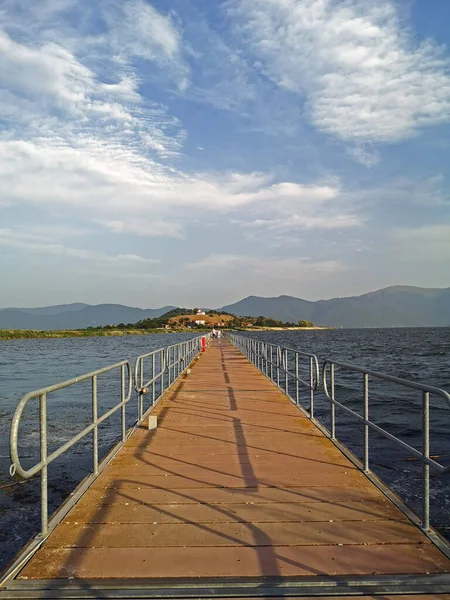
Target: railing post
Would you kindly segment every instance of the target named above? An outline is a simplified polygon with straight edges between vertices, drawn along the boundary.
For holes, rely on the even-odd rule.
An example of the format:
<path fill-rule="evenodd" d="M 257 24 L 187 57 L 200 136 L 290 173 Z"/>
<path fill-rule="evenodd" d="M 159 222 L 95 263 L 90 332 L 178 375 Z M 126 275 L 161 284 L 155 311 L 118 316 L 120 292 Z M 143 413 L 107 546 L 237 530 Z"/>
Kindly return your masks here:
<path fill-rule="evenodd" d="M 429 530 L 430 526 L 430 466 L 425 461 L 425 459 L 429 459 L 429 452 L 430 448 L 429 439 L 429 392 L 422 392 L 422 419 L 423 451 L 422 449 L 423 457 L 422 468 L 423 490 L 423 509 L 422 526 L 425 531 Z"/>
<path fill-rule="evenodd" d="M 270 348 L 270 378 L 272 382 L 273 380 L 273 346 L 271 343 Z"/>
<path fill-rule="evenodd" d="M 314 419 L 314 385 L 313 362 L 313 358 L 311 355 L 309 358 L 309 378 L 310 388 L 309 393 L 310 405 L 309 409 L 310 413 L 310 419 Z"/>
<path fill-rule="evenodd" d="M 152 354 L 152 406 L 154 405 L 155 399 L 155 354 Z"/>
<path fill-rule="evenodd" d="M 97 374 L 92 377 L 92 421 L 94 424 L 97 422 L 98 416 L 97 378 Z M 94 475 L 98 475 L 98 427 L 96 424 L 93 430 L 93 471 Z"/>
<path fill-rule="evenodd" d="M 335 374 L 334 363 L 331 363 L 330 366 L 331 390 L 330 398 L 331 410 L 331 439 L 334 440 L 336 439 L 335 434 L 335 406 L 334 402 L 335 398 Z"/>
<path fill-rule="evenodd" d="M 280 364 L 281 350 L 279 346 L 277 346 L 277 353 L 276 351 L 277 357 L 277 363 L 276 368 L 277 366 L 276 381 L 278 388 L 280 384 L 279 375 L 280 377 Z"/>
<path fill-rule="evenodd" d="M 286 348 L 284 353 L 285 371 L 285 392 L 288 397 L 289 395 L 289 391 L 288 387 L 289 383 L 288 366 L 288 351 Z"/>
<path fill-rule="evenodd" d="M 121 365 L 121 398 L 122 406 L 121 411 L 122 417 L 121 421 L 122 429 L 122 441 L 124 442 L 126 438 L 126 413 L 125 396 L 126 398 L 125 389 L 125 365 Z"/>
<path fill-rule="evenodd" d="M 171 357 L 171 351 L 170 346 L 167 350 L 167 354 L 168 372 L 168 387 L 170 387 L 171 383 L 171 366 L 172 362 Z"/>
<path fill-rule="evenodd" d="M 40 396 L 40 460 L 43 465 L 41 473 L 41 535 L 44 536 L 48 534 L 48 470 L 46 462 L 47 462 L 47 412 L 46 395 L 45 393 Z"/>
<path fill-rule="evenodd" d="M 144 359 L 142 358 L 139 362 L 139 375 L 140 381 L 139 386 L 139 390 L 142 390 L 143 386 L 144 376 Z M 138 409 L 138 416 L 139 420 L 141 420 L 143 415 L 143 394 L 139 392 L 138 400 L 139 404 Z"/>
<path fill-rule="evenodd" d="M 369 418 L 369 402 L 368 379 L 368 374 L 364 372 L 364 388 L 363 392 L 364 396 L 364 421 L 365 419 L 364 428 L 364 472 L 367 473 L 369 472 L 369 426 L 367 422 Z"/>
<path fill-rule="evenodd" d="M 166 366 L 164 358 L 164 351 L 163 348 L 160 352 L 160 365 L 161 375 L 160 380 L 161 378 L 160 389 L 160 396 L 162 396 L 164 392 L 164 380 L 165 370 Z M 163 368 L 164 365 L 164 370 Z"/>
<path fill-rule="evenodd" d="M 295 370 L 296 388 L 296 392 L 295 399 L 297 406 L 299 403 L 299 383 L 298 379 L 299 375 L 299 359 L 297 351 L 295 354 Z"/>
<path fill-rule="evenodd" d="M 266 378 L 268 375 L 268 355 L 267 348 L 267 344 L 265 341 L 264 345 L 264 349 L 265 365 L 265 372 Z"/>

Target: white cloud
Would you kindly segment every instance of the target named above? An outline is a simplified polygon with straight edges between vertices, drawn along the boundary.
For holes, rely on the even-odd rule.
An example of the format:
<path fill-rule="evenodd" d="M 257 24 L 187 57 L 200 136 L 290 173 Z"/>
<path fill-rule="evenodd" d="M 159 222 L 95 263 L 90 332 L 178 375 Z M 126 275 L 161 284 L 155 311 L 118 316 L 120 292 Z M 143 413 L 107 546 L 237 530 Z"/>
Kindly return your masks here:
<path fill-rule="evenodd" d="M 450 121 L 450 60 L 431 40 L 418 45 L 410 34 L 401 26 L 394 3 L 386 0 L 371 2 L 361 0 L 229 0 L 226 6 L 240 33 L 260 62 L 260 71 L 282 88 L 305 99 L 310 120 L 319 128 L 346 141 L 365 142 L 395 142 L 413 136 L 423 127 Z"/>
<path fill-rule="evenodd" d="M 346 226 L 344 217 L 330 218 L 330 212 L 319 214 L 320 206 L 336 198 L 341 191 L 331 185 L 307 185 L 285 182 L 270 185 L 270 175 L 258 173 L 238 173 L 189 175 L 143 156 L 119 143 L 114 145 L 78 135 L 73 145 L 64 140 L 7 141 L 0 144 L 3 176 L 0 182 L 0 194 L 12 202 L 35 204 L 48 210 L 55 206 L 74 213 L 84 220 L 99 224 L 114 232 L 132 232 L 141 235 L 179 237 L 183 235 L 181 221 L 187 217 L 192 220 L 192 207 L 209 211 L 232 212 L 242 207 L 254 206 L 260 219 L 291 219 L 292 226 L 310 228 L 324 223 L 325 228 Z M 346 217 L 347 225 L 356 223 L 356 217 Z M 296 210 L 305 211 L 303 217 Z"/>
<path fill-rule="evenodd" d="M 130 1 L 116 3 L 104 10 L 104 16 L 111 28 L 113 45 L 122 52 L 151 60 L 160 60 L 162 56 L 170 59 L 180 54 L 181 50 L 181 37 L 171 18 L 160 13 L 149 3 L 142 0 L 130 0 Z M 116 21 L 117 16 L 121 17 L 120 24 Z M 114 9 L 119 10 L 118 16 Z"/>
<path fill-rule="evenodd" d="M 253 229 L 262 229 L 278 231 L 284 231 L 296 229 L 336 229 L 360 226 L 363 222 L 361 217 L 351 214 L 340 214 L 323 212 L 319 215 L 312 216 L 295 213 L 281 218 L 265 219 L 256 219 L 252 221 L 242 223 L 242 226 Z"/>
<path fill-rule="evenodd" d="M 365 221 L 360 215 L 355 213 L 349 198 L 344 194 L 338 181 L 313 185 L 306 185 L 287 183 L 279 184 L 268 187 L 257 194 L 258 201 L 249 205 L 248 209 L 233 222 L 245 229 L 248 233 L 249 239 L 254 239 L 254 232 L 260 232 L 276 234 L 292 231 L 320 229 L 327 230 L 348 228 L 361 226 Z M 291 243 L 290 239 L 286 238 L 287 244 Z M 277 245 L 282 244 L 278 237 Z"/>
<path fill-rule="evenodd" d="M 372 149 L 368 150 L 365 146 L 358 145 L 356 146 L 352 146 L 347 148 L 347 153 L 357 162 L 369 168 L 376 166 L 380 160 L 380 154 Z"/>
<path fill-rule="evenodd" d="M 36 103 L 47 112 L 51 109 L 67 114 L 68 118 L 76 118 L 81 119 L 91 117 L 104 118 L 123 122 L 132 121 L 132 116 L 120 101 L 124 97 L 138 99 L 129 80 L 121 81 L 115 86 L 103 86 L 96 81 L 93 73 L 83 65 L 67 50 L 59 45 L 51 43 L 41 46 L 35 47 L 17 43 L 0 30 L 0 51 L 2 55 L 2 84 L 13 97 Z"/>
<path fill-rule="evenodd" d="M 3 94 L 3 108 L 11 129 L 0 143 L 2 173 L 0 193 L 4 203 L 33 204 L 50 211 L 57 205 L 66 215 L 75 215 L 88 223 L 100 225 L 115 233 L 133 233 L 146 236 L 184 237 L 182 221 L 192 220 L 192 208 L 230 213 L 251 204 L 258 208 L 258 218 L 272 220 L 283 219 L 293 210 L 310 205 L 304 220 L 294 212 L 296 227 L 310 227 L 320 224 L 313 208 L 334 198 L 340 192 L 332 185 L 308 185 L 289 182 L 274 182 L 270 174 L 257 172 L 243 173 L 231 172 L 186 174 L 166 162 L 180 152 L 185 134 L 177 120 L 170 117 L 164 107 L 155 106 L 140 95 L 137 76 L 132 70 L 118 71 L 115 83 L 105 83 L 100 74 L 81 62 L 72 51 L 55 42 L 35 43 L 17 42 L 4 33 L 0 39 L 4 49 L 5 80 L 7 87 Z M 130 22 L 144 11 L 143 30 L 135 36 L 136 43 L 144 43 L 142 31 L 147 31 L 150 45 L 148 52 L 160 53 L 163 61 L 180 52 L 180 38 L 170 18 L 156 15 L 153 8 L 135 1 L 116 5 L 114 11 L 125 10 L 127 15 L 123 35 L 131 37 Z M 133 52 L 144 57 L 144 52 L 135 48 Z M 152 28 L 161 25 L 158 35 Z M 129 47 L 123 39 L 124 52 Z"/>
<path fill-rule="evenodd" d="M 117 263 L 128 264 L 157 264 L 161 261 L 157 259 L 148 258 L 133 254 L 124 254 L 110 255 L 105 253 L 79 248 L 70 247 L 60 243 L 56 243 L 51 239 L 41 235 L 17 231 L 18 230 L 4 229 L 0 229 L 0 245 L 37 253 L 61 256 L 66 256 L 92 262 L 99 266 L 107 264 L 113 264 Z"/>
<path fill-rule="evenodd" d="M 189 69 L 183 58 L 183 46 L 180 32 L 170 15 L 165 15 L 157 11 L 150 3 L 143 0 L 117 0 L 109 3 L 103 10 L 103 16 L 109 28 L 108 42 L 118 59 L 129 62 L 133 56 L 157 63 L 162 68 L 169 71 L 176 83 L 179 90 L 183 91 L 189 86 Z"/>

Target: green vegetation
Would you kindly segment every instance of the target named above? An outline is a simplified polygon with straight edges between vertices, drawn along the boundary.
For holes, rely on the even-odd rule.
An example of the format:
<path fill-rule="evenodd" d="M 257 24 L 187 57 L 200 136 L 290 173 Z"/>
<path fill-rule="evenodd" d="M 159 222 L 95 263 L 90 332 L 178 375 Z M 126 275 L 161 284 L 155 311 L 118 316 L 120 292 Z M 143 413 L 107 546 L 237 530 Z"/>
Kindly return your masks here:
<path fill-rule="evenodd" d="M 45 338 L 87 337 L 115 336 L 132 335 L 139 335 L 157 333 L 171 333 L 165 329 L 142 330 L 128 329 L 121 329 L 112 326 L 108 326 L 104 328 L 91 328 L 76 330 L 52 330 L 48 331 L 44 330 L 0 330 L 0 340 L 26 339 Z"/>
<path fill-rule="evenodd" d="M 176 308 L 157 318 L 148 318 L 134 323 L 100 326 L 77 330 L 54 330 L 50 331 L 28 330 L 0 330 L 0 340 L 45 338 L 80 337 L 131 335 L 138 335 L 154 333 L 169 333 L 190 330 L 196 330 L 203 331 L 212 329 L 212 325 L 193 325 L 189 317 L 184 317 L 178 325 L 169 324 L 170 320 L 181 315 L 195 315 L 198 309 Z M 223 312 L 210 310 L 206 313 L 209 317 L 224 315 L 234 317 L 227 324 L 227 329 L 276 328 L 312 327 L 313 325 L 310 321 L 302 320 L 297 323 L 284 322 L 262 316 L 256 317 L 246 316 L 242 317 Z"/>
<path fill-rule="evenodd" d="M 262 316 L 254 317 L 246 316 L 240 317 L 235 315 L 234 318 L 229 324 L 229 328 L 237 328 L 239 329 L 252 327 L 255 328 L 299 328 L 313 327 L 312 321 L 302 320 L 297 323 L 280 321 L 275 319 Z"/>
<path fill-rule="evenodd" d="M 313 327 L 314 326 L 312 322 L 308 320 L 302 320 L 298 321 L 298 327 L 305 328 Z"/>

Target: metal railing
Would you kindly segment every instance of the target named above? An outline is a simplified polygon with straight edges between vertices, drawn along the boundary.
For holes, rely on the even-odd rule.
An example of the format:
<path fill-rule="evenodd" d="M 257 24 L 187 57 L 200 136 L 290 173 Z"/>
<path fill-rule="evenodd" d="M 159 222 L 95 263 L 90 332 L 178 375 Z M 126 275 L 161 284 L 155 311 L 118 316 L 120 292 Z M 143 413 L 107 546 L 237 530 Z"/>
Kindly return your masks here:
<path fill-rule="evenodd" d="M 13 416 L 10 433 L 11 476 L 17 475 L 24 479 L 29 479 L 40 472 L 41 476 L 41 535 L 45 536 L 48 532 L 48 465 L 92 432 L 92 447 L 93 473 L 98 473 L 99 466 L 98 455 L 98 426 L 119 410 L 121 410 L 121 419 L 122 441 L 126 440 L 126 413 L 125 408 L 131 397 L 132 389 L 131 366 L 129 361 L 125 360 L 116 364 L 91 372 L 75 378 L 30 392 L 24 395 L 19 402 Z M 91 381 L 92 423 L 50 454 L 48 454 L 47 431 L 47 396 L 51 393 L 77 384 L 87 380 Z M 39 398 L 40 461 L 29 469 L 24 469 L 21 464 L 18 451 L 19 429 L 22 414 L 29 401 Z M 98 416 L 98 395 L 97 391 L 98 375 L 120 369 L 120 402 L 101 416 Z"/>
<path fill-rule="evenodd" d="M 363 423 L 364 435 L 363 460 L 356 459 L 355 463 L 366 474 L 370 474 L 370 441 L 369 430 L 375 431 L 422 462 L 422 478 L 423 502 L 421 518 L 421 526 L 426 531 L 430 531 L 430 467 L 439 473 L 450 473 L 450 467 L 446 467 L 430 457 L 430 395 L 439 396 L 450 406 L 450 396 L 445 390 L 377 372 L 361 367 L 328 359 L 323 362 L 321 378 L 318 362 L 315 355 L 277 346 L 263 341 L 228 332 L 227 337 L 257 368 L 277 385 L 334 443 L 339 442 L 348 454 L 348 450 L 336 437 L 336 407 Z M 422 392 L 421 416 L 422 428 L 421 451 L 415 448 L 381 427 L 369 419 L 370 406 L 369 387 L 369 377 Z M 335 367 L 350 372 L 362 374 L 363 416 L 335 399 Z M 330 430 L 314 415 L 314 393 L 322 386 L 325 398 L 328 403 L 330 420 Z M 299 377 L 299 358 L 307 358 L 309 362 L 309 382 Z M 304 384 L 309 391 L 309 406 L 305 406 L 300 397 L 299 384 Z M 327 382 L 328 371 L 330 375 L 330 386 Z M 296 389 L 292 391 L 292 383 Z"/>
<path fill-rule="evenodd" d="M 318 389 L 320 382 L 319 364 L 316 355 L 280 346 L 233 333 L 227 333 L 226 337 L 265 375 L 283 391 L 296 405 L 301 405 L 308 415 L 314 418 L 314 392 Z M 302 399 L 302 387 L 306 388 L 309 401 L 308 406 L 303 406 Z"/>
<path fill-rule="evenodd" d="M 137 411 L 138 417 L 133 427 L 127 433 L 126 422 L 126 406 L 131 398 L 133 385 L 131 364 L 128 359 L 69 380 L 29 392 L 22 397 L 17 406 L 12 419 L 10 434 L 10 452 L 11 460 L 10 475 L 27 480 L 40 473 L 41 495 L 41 539 L 45 538 L 49 531 L 48 502 L 48 465 L 62 455 L 87 436 L 92 435 L 92 473 L 95 477 L 110 459 L 109 454 L 99 462 L 99 426 L 120 410 L 121 414 L 121 437 L 118 447 L 124 444 L 127 438 L 137 428 L 156 402 L 183 373 L 201 349 L 201 337 L 210 338 L 208 334 L 142 355 L 136 360 L 134 372 L 135 376 L 134 387 L 137 392 Z M 49 394 L 77 384 L 91 380 L 91 400 L 92 410 L 91 423 L 70 439 L 55 450 L 49 454 L 47 434 L 47 398 Z M 35 399 L 39 399 L 39 420 L 40 454 L 39 462 L 27 469 L 22 466 L 19 454 L 19 429 L 23 412 L 28 403 Z M 98 375 L 120 370 L 120 401 L 102 415 L 98 416 Z M 150 379 L 144 384 L 144 361 L 150 358 L 152 366 Z M 143 411 L 143 397 L 150 387 L 152 391 L 150 405 Z"/>
<path fill-rule="evenodd" d="M 322 373 L 322 383 L 325 396 L 329 402 L 331 428 L 328 432 L 331 440 L 336 441 L 336 407 L 351 415 L 363 424 L 364 434 L 363 461 L 363 469 L 365 473 L 370 473 L 370 440 L 369 431 L 373 430 L 417 458 L 422 462 L 422 482 L 423 502 L 421 519 L 422 527 L 426 531 L 430 529 L 430 467 L 439 473 L 448 472 L 447 468 L 430 457 L 430 394 L 444 399 L 450 408 L 450 396 L 445 390 L 431 386 L 418 383 L 374 371 L 361 367 L 328 359 L 323 362 Z M 422 450 L 418 450 L 373 422 L 369 417 L 370 400 L 369 393 L 369 377 L 380 381 L 389 382 L 403 387 L 420 391 L 422 395 L 421 412 L 422 432 Z M 362 386 L 363 416 L 335 399 L 335 367 L 347 372 L 358 373 L 362 374 Z M 329 387 L 326 379 L 329 371 L 330 385 Z"/>
<path fill-rule="evenodd" d="M 176 381 L 198 354 L 201 349 L 201 338 L 205 336 L 208 342 L 211 334 L 206 334 L 178 344 L 173 345 L 141 355 L 136 359 L 134 375 L 135 385 L 135 389 L 138 394 L 139 399 L 138 408 L 138 419 L 142 420 L 148 411 L 161 397 L 168 388 Z M 150 401 L 147 408 L 144 408 L 143 401 L 146 394 L 150 394 Z"/>

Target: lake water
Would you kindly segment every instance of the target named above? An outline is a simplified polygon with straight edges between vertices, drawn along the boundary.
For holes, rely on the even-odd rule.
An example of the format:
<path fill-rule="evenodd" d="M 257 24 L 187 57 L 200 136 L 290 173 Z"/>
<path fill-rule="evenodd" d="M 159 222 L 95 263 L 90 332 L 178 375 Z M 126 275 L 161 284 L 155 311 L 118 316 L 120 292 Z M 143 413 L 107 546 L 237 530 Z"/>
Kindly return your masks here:
<path fill-rule="evenodd" d="M 136 356 L 192 337 L 186 334 L 0 341 L 0 566 L 6 563 L 39 528 L 39 481 L 10 486 L 8 440 L 11 417 L 19 398 L 28 391 L 58 382 L 128 358 L 133 362 Z M 450 390 L 450 328 L 422 328 L 418 329 L 379 329 L 255 332 L 250 336 L 285 346 L 317 354 L 320 362 L 326 357 L 363 366 L 396 376 Z M 420 448 L 420 393 L 384 384 L 370 382 L 371 416 L 376 422 L 411 445 Z M 420 465 L 404 452 L 378 436 L 370 434 L 374 444 L 371 450 L 371 468 L 396 490 L 416 511 L 420 512 Z M 90 387 L 81 385 L 50 396 L 48 412 L 48 434 L 51 448 L 57 447 L 88 423 L 90 416 Z M 90 451 L 81 443 L 50 466 L 50 512 L 55 508 L 90 470 Z M 439 461 L 450 466 L 450 408 L 440 401 L 432 401 L 431 422 L 432 455 L 440 455 Z M 435 515 L 433 523 L 445 534 L 450 530 L 450 476 L 432 476 L 432 508 Z M 35 462 L 38 456 L 39 433 L 36 427 L 37 405 L 36 401 L 27 407 L 21 432 L 20 454 L 26 467 Z M 361 379 L 336 372 L 336 399 L 357 411 L 361 410 Z M 337 434 L 356 454 L 360 454 L 362 445 L 362 427 L 338 411 L 337 418 Z M 99 382 L 99 411 L 103 411 L 117 403 L 117 377 L 105 376 Z M 101 429 L 102 455 L 120 436 L 120 418 L 114 418 Z M 316 415 L 327 425 L 329 406 L 320 392 L 316 396 Z M 127 408 L 127 422 L 130 426 L 136 418 L 136 405 L 132 400 Z"/>

